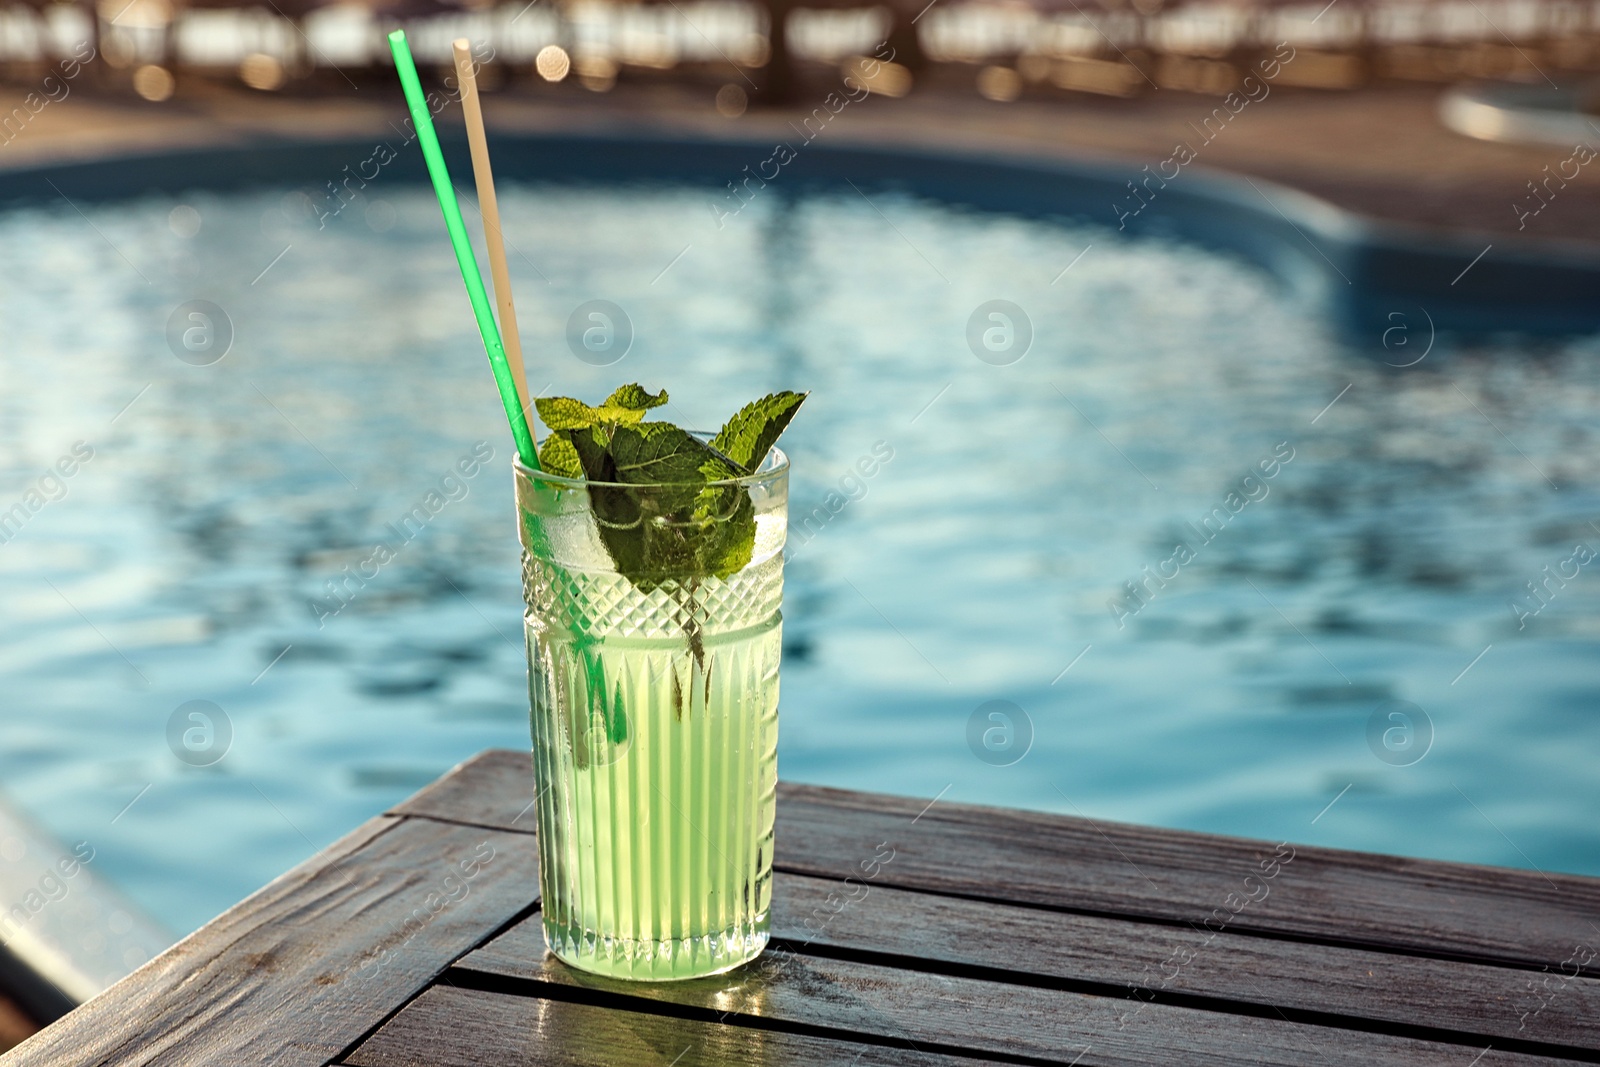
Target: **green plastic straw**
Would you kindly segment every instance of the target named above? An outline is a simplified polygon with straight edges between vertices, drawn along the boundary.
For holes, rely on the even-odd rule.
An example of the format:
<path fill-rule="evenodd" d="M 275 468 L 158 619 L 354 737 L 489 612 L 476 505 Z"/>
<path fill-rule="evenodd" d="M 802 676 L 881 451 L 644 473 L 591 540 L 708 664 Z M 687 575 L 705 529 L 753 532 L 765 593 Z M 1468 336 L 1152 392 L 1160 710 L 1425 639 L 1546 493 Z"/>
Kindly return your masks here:
<path fill-rule="evenodd" d="M 403 29 L 395 30 L 387 36 L 418 138 L 506 413 L 519 455 L 525 465 L 538 470 L 533 440 L 506 357 L 501 336 L 487 296 L 479 267 L 470 243 L 447 167 L 431 119 L 431 115 Z"/>

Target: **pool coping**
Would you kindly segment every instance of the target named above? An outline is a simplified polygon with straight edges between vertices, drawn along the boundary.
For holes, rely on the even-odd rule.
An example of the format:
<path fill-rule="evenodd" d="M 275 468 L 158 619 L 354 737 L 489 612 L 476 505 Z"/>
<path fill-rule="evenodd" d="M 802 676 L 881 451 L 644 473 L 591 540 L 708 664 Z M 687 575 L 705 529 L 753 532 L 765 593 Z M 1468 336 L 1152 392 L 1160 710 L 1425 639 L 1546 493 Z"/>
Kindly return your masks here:
<path fill-rule="evenodd" d="M 1438 109 L 1440 120 L 1449 130 L 1481 140 L 1509 144 L 1550 145 L 1571 149 L 1580 144 L 1588 146 L 1600 136 L 1600 116 L 1583 111 L 1579 104 L 1594 93 L 1592 87 L 1559 89 L 1536 85 L 1493 83 L 1470 83 L 1453 87 L 1440 98 Z"/>
<path fill-rule="evenodd" d="M 1415 324 L 1418 311 L 1434 331 L 1471 338 L 1500 333 L 1559 335 L 1600 331 L 1600 252 L 1551 241 L 1437 232 L 1363 218 L 1312 195 L 1261 179 L 1195 166 L 1158 171 L 1106 160 L 1047 158 L 1026 154 L 808 144 L 802 136 L 786 143 L 788 159 L 766 140 L 692 136 L 615 128 L 602 133 L 497 133 L 494 164 L 501 181 L 669 182 L 706 188 L 708 221 L 739 225 L 732 182 L 755 195 L 852 186 L 858 191 L 894 190 L 979 209 L 1124 228 L 1133 235 L 1173 237 L 1244 259 L 1276 276 L 1294 292 L 1321 300 L 1346 340 L 1381 355 L 1383 333 L 1398 321 Z M 288 185 L 318 190 L 426 180 L 423 161 L 401 137 L 299 138 L 260 136 L 224 146 L 127 153 L 0 168 L 0 207 L 39 204 L 55 199 L 102 202 L 203 189 L 217 191 Z M 457 178 L 471 173 L 465 137 L 446 129 L 440 136 Z M 325 191 L 323 210 L 335 214 L 338 200 Z"/>
<path fill-rule="evenodd" d="M 112 985 L 139 962 L 155 957 L 176 939 L 107 880 L 93 865 L 96 849 L 87 839 L 70 846 L 58 841 L 0 795 L 0 842 L 9 852 L 0 865 L 0 986 L 36 1023 L 48 1024 Z"/>

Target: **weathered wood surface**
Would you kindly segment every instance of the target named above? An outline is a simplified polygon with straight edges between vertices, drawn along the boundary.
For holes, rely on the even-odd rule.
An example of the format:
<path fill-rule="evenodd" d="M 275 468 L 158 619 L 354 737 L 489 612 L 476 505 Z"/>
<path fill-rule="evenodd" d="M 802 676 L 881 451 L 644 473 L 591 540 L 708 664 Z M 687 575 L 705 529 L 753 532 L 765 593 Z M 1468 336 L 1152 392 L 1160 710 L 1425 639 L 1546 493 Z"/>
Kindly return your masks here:
<path fill-rule="evenodd" d="M 584 990 L 601 1003 L 628 1003 L 642 1011 L 649 1002 L 702 1012 L 710 1018 L 727 1011 L 739 1023 L 819 1028 L 838 1035 L 866 1035 L 880 1042 L 944 1051 L 967 1050 L 1016 1060 L 1094 1064 L 1121 1067 L 1165 1063 L 1242 1067 L 1253 1064 L 1269 1067 L 1370 1067 L 1375 1064 L 1430 1064 L 1459 1067 L 1495 1042 L 1464 1039 L 1447 1042 L 1298 1023 L 1283 1019 L 1134 1001 L 984 978 L 976 978 L 770 949 L 758 964 L 716 979 L 689 982 L 633 984 L 582 974 L 545 955 L 538 922 L 524 922 L 462 960 L 450 973 L 518 979 L 529 994 L 543 997 Z M 1477 1059 L 1478 1067 L 1534 1067 L 1575 1061 L 1494 1050 Z"/>
<path fill-rule="evenodd" d="M 801 951 L 849 954 L 913 968 L 1046 984 L 1122 997 L 1135 987 L 1141 999 L 1247 1010 L 1269 1008 L 1290 1017 L 1334 1025 L 1388 1024 L 1394 1031 L 1484 1035 L 1499 1044 L 1529 1042 L 1600 1049 L 1600 981 L 1584 978 L 1561 982 L 1561 995 L 1542 1000 L 1528 989 L 1545 975 L 1524 970 L 1161 924 L 1138 923 L 922 893 L 868 884 L 857 886 L 812 877 L 778 874 L 774 892 L 773 935 Z"/>
<path fill-rule="evenodd" d="M 0 1060 L 7 1067 L 79 1065 L 268 1064 L 280 1067 L 327 1064 L 420 990 L 455 959 L 526 908 L 537 895 L 537 861 L 524 835 L 422 820 L 383 818 L 366 825 L 266 887 L 117 984 L 25 1042 Z"/>
<path fill-rule="evenodd" d="M 790 785 L 780 786 L 772 949 L 753 965 L 714 979 L 654 985 L 622 983 L 576 972 L 545 955 L 539 926 L 531 764 L 526 753 L 491 752 L 471 761 L 263 890 L 103 995 L 1 1059 L 0 1064 L 170 1064 L 527 1065 L 927 1065 L 1046 1064 L 1112 1067 L 1135 1064 L 1521 1067 L 1600 1062 L 1599 880 L 1374 856 Z M 460 861 L 480 859 L 469 879 Z"/>
<path fill-rule="evenodd" d="M 505 750 L 489 750 L 465 762 L 390 810 L 389 814 L 399 816 L 424 816 L 491 828 L 533 833 L 536 825 L 532 810 L 535 793 L 531 753 Z"/>
<path fill-rule="evenodd" d="M 1230 899 L 1259 893 L 1263 863 L 1276 854 L 1272 843 L 1034 813 L 850 792 L 784 783 L 779 786 L 776 867 L 786 872 L 838 879 L 859 874 L 858 865 L 886 841 L 897 853 L 879 881 L 903 888 L 1134 919 L 1200 926 L 1224 909 L 1228 929 L 1559 971 L 1580 944 L 1600 948 L 1600 880 L 1293 845 L 1294 857 L 1269 881 L 1270 899 L 1233 912 Z M 507 829 L 534 796 L 527 754 L 495 751 L 482 756 L 396 810 Z M 1600 976 L 1600 957 L 1583 970 Z"/>
<path fill-rule="evenodd" d="M 418 998 L 343 1063 L 356 1067 L 623 1067 L 964 1067 L 993 1067 L 994 1060 L 929 1054 L 905 1048 L 875 1046 L 855 1041 L 721 1025 L 715 1022 L 617 1010 L 613 1008 L 439 986 Z"/>
<path fill-rule="evenodd" d="M 1202 924 L 1235 895 L 1247 893 L 1259 862 L 1275 852 L 1270 843 L 1013 811 L 940 803 L 909 828 L 923 802 L 793 785 L 782 795 L 780 833 L 790 852 L 782 856 L 789 871 L 836 877 L 850 873 L 850 852 L 895 833 L 907 843 L 895 862 L 895 883 L 926 890 L 982 897 L 1000 896 L 1007 900 L 1106 914 Z M 1596 944 L 1600 934 L 1592 921 L 1600 912 L 1600 881 L 1581 877 L 1441 862 L 1295 845 L 1295 858 L 1272 883 L 1272 906 L 1246 909 L 1230 922 L 1230 929 L 1264 932 L 1557 969 L 1579 943 Z M 1600 974 L 1595 960 L 1588 973 Z"/>

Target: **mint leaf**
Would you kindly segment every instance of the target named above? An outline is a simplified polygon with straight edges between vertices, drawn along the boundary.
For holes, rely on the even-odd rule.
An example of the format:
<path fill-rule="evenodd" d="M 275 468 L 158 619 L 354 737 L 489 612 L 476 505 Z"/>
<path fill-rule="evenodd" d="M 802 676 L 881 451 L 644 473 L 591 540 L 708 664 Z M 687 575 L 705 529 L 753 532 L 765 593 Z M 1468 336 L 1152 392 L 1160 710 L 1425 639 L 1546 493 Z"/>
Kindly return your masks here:
<path fill-rule="evenodd" d="M 637 426 L 619 426 L 612 436 L 610 450 L 616 465 L 618 480 L 635 484 L 680 484 L 692 491 L 707 479 L 700 472 L 701 465 L 717 458 L 706 444 L 685 431 L 667 423 L 642 423 Z"/>
<path fill-rule="evenodd" d="M 792 419 L 806 395 L 792 392 L 773 394 L 741 409 L 710 443 L 671 424 L 645 421 L 646 413 L 667 403 L 666 390 L 653 394 L 635 383 L 618 388 L 597 408 L 572 398 L 543 398 L 536 401 L 537 412 L 551 430 L 540 450 L 541 466 L 554 475 L 585 478 L 599 535 L 618 571 L 643 591 L 670 581 L 683 584 L 692 599 L 696 578 L 728 578 L 748 565 L 753 555 L 756 531 L 755 505 L 746 486 L 714 483 L 733 481 L 755 469 Z M 692 648 L 698 648 L 698 627 L 691 612 L 687 626 Z"/>
<path fill-rule="evenodd" d="M 697 493 L 694 516 L 704 532 L 695 550 L 699 572 L 719 578 L 726 578 L 743 569 L 752 560 L 756 531 L 754 505 L 749 492 L 741 486 L 708 486 Z"/>
<path fill-rule="evenodd" d="M 541 397 L 534 400 L 535 409 L 541 420 L 553 431 L 584 429 L 598 422 L 595 409 L 573 398 L 559 397 L 546 398 Z"/>
<path fill-rule="evenodd" d="M 583 477 L 592 482 L 616 482 L 615 468 L 609 453 L 610 435 L 598 427 L 588 427 L 578 430 L 556 431 L 572 445 L 579 459 Z"/>
<path fill-rule="evenodd" d="M 754 505 L 748 490 L 742 485 L 708 485 L 699 490 L 694 501 L 694 518 L 703 531 L 696 552 L 699 572 L 724 579 L 742 569 L 752 559 L 756 530 Z M 735 469 L 732 459 L 720 454 L 713 448 L 708 449 L 714 455 L 699 468 L 707 482 L 729 481 L 746 472 Z"/>
<path fill-rule="evenodd" d="M 709 482 L 735 476 L 731 463 L 698 438 L 668 423 L 642 423 L 636 427 L 619 426 L 612 435 L 609 451 L 616 480 L 640 487 L 628 492 L 638 512 L 624 510 L 617 501 L 608 501 L 614 519 L 638 517 L 638 528 L 601 525 L 602 537 L 619 561 L 628 560 L 637 576 L 647 581 L 707 574 L 724 577 L 733 572 L 719 566 L 728 553 L 719 549 L 723 534 L 712 513 L 696 506 Z M 748 500 L 748 492 L 738 487 L 720 487 L 724 492 L 731 491 Z"/>
<path fill-rule="evenodd" d="M 568 438 L 556 432 L 548 434 L 540 446 L 538 456 L 540 468 L 545 472 L 560 477 L 579 479 L 585 476 L 577 450 Z"/>
<path fill-rule="evenodd" d="M 754 471 L 797 412 L 807 394 L 786 391 L 766 396 L 745 406 L 729 420 L 712 440 L 712 447 L 724 454 L 746 471 Z"/>
<path fill-rule="evenodd" d="M 668 397 L 664 389 L 658 394 L 651 394 L 635 383 L 618 388 L 600 407 L 592 407 L 576 399 L 564 397 L 535 398 L 535 410 L 551 431 L 580 430 L 598 426 L 630 425 L 640 423 L 647 411 L 667 403 Z"/>
<path fill-rule="evenodd" d="M 664 405 L 668 402 L 668 393 L 664 390 L 654 396 L 637 384 L 630 384 L 619 387 L 601 404 L 601 410 L 616 409 L 621 411 L 642 413 L 648 410 Z"/>
<path fill-rule="evenodd" d="M 615 461 L 610 454 L 610 436 L 598 426 L 579 430 L 561 432 L 574 449 L 589 485 L 588 489 L 591 507 L 601 539 L 618 571 L 646 591 L 655 584 L 648 574 L 645 557 L 643 508 L 639 492 L 619 485 Z"/>

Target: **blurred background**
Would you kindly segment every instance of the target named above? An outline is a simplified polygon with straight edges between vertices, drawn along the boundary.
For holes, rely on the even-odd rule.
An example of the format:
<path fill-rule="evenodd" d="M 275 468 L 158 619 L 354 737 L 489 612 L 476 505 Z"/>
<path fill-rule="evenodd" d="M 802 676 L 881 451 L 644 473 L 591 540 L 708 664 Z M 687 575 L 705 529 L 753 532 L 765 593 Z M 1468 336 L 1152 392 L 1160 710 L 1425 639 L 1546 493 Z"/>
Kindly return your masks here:
<path fill-rule="evenodd" d="M 792 780 L 1404 855 L 1598 875 L 1600 555 L 1600 345 L 1586 279 L 1600 278 L 1600 185 L 1593 176 L 1600 3 L 1545 0 L 1164 3 L 1158 0 L 568 2 L 33 0 L 0 6 L 0 1049 L 479 750 L 529 743 L 507 432 L 382 38 L 406 27 L 448 143 L 460 142 L 449 41 L 474 43 L 534 391 L 595 400 L 628 380 L 672 392 L 671 420 L 709 429 L 765 390 L 812 391 L 785 443 L 793 459 L 779 773 Z M 362 562 L 428 494 L 431 520 L 373 577 Z M 479 229 L 468 173 L 455 155 L 469 229 Z M 1380 261 L 1366 250 L 1405 244 L 1416 257 Z M 489 453 L 481 474 L 457 477 L 461 458 Z"/>

